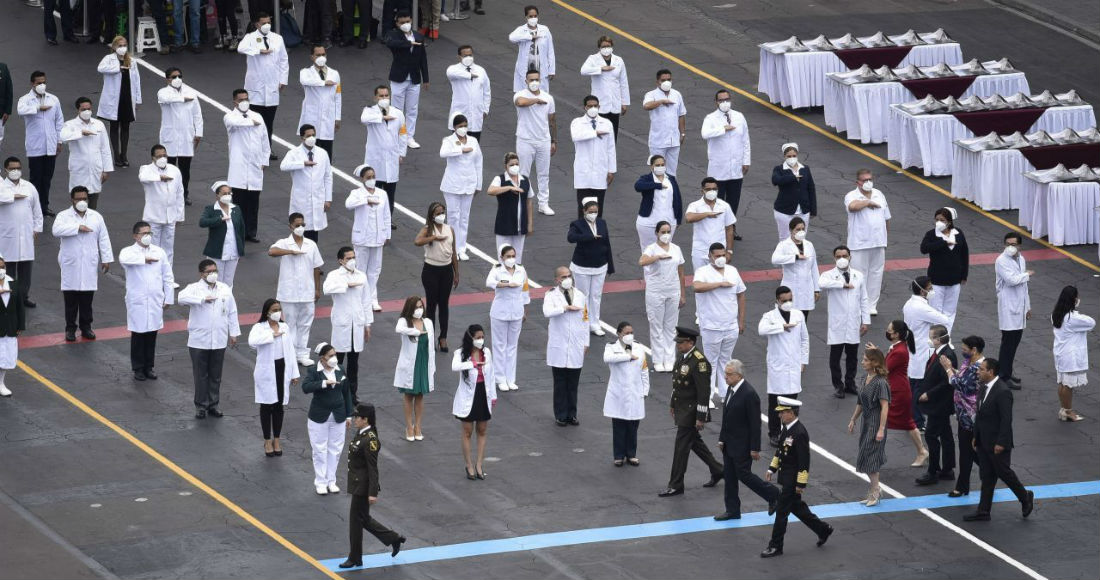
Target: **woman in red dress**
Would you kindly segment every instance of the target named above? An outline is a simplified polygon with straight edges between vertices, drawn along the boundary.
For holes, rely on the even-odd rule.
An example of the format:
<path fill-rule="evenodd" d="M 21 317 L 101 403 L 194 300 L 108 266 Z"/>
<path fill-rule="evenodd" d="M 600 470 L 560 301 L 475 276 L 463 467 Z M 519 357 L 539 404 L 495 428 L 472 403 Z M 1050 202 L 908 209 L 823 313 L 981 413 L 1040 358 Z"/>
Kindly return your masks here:
<path fill-rule="evenodd" d="M 886 328 L 886 338 L 892 343 L 886 355 L 886 364 L 891 395 L 887 425 L 887 429 L 907 431 L 918 455 L 910 467 L 920 467 L 924 465 L 929 455 L 911 413 L 912 397 L 908 375 L 908 364 L 911 353 L 915 353 L 914 336 L 904 321 L 894 320 Z M 872 343 L 868 343 L 865 348 L 870 349 L 876 348 Z"/>

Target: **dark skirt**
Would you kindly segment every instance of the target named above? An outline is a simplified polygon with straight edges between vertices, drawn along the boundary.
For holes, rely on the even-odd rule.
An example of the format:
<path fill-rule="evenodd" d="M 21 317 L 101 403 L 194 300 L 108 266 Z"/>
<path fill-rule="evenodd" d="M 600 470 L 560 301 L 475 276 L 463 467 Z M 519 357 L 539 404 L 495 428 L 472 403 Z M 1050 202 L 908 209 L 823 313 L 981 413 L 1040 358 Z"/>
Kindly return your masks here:
<path fill-rule="evenodd" d="M 132 123 L 135 119 L 131 89 L 130 75 L 128 70 L 124 69 L 121 74 L 121 82 L 118 109 L 116 116 L 118 122 L 125 123 Z M 138 66 L 134 62 L 131 66 Z"/>
<path fill-rule="evenodd" d="M 466 417 L 460 417 L 459 419 L 464 422 L 471 422 L 490 421 L 491 415 L 487 398 L 487 388 L 484 382 L 478 382 L 475 388 L 474 398 L 470 412 Z"/>

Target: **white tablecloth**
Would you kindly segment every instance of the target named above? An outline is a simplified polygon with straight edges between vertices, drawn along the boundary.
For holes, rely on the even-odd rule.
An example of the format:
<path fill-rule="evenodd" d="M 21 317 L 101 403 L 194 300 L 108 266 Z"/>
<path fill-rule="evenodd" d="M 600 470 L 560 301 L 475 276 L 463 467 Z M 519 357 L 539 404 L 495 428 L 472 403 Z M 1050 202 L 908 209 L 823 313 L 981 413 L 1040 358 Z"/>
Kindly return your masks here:
<path fill-rule="evenodd" d="M 848 132 L 847 139 L 858 139 L 865 144 L 886 142 L 889 105 L 913 101 L 917 98 L 899 82 L 863 83 L 849 86 L 827 76 L 824 105 L 825 123 L 840 132 Z M 962 98 L 976 95 L 983 98 L 994 95 L 1011 95 L 1021 92 L 1029 95 L 1030 89 L 1024 72 L 1017 72 L 999 75 L 982 75 L 977 77 L 972 85 L 963 93 Z"/>
<path fill-rule="evenodd" d="M 887 132 L 888 158 L 897 161 L 903 168 L 912 167 L 923 168 L 925 176 L 942 176 L 951 174 L 956 140 L 975 137 L 969 130 L 951 114 L 911 115 L 896 105 L 891 105 Z M 1096 126 L 1095 115 L 1091 104 L 1071 107 L 1054 107 L 1046 109 L 1039 118 L 1026 132 L 1044 130 L 1051 133 L 1063 130 L 1068 127 L 1080 131 Z"/>
<path fill-rule="evenodd" d="M 766 94 L 771 102 L 787 107 L 799 108 L 823 106 L 827 73 L 840 72 L 849 70 L 836 55 L 829 51 L 774 54 L 761 47 L 760 52 L 758 87 L 759 92 Z M 959 43 L 940 44 L 915 46 L 901 62 L 899 68 L 912 64 L 918 66 L 931 66 L 942 63 L 953 65 L 964 63 Z"/>
<path fill-rule="evenodd" d="M 1035 169 L 1019 151 L 1014 149 L 973 152 L 956 145 L 952 176 L 951 192 L 954 197 L 971 201 L 986 210 L 1002 210 L 1021 209 L 1027 197 L 1028 184 L 1033 183 L 1021 174 Z"/>
<path fill-rule="evenodd" d="M 1035 239 L 1046 235 L 1050 244 L 1058 246 L 1100 243 L 1100 214 L 1094 210 L 1100 205 L 1100 182 L 1062 183 L 1040 184 L 1027 179 L 1028 183 L 1027 193 L 1031 210 L 1026 217 L 1029 223 L 1024 223 L 1025 212 L 1021 211 L 1021 225 L 1030 229 Z"/>

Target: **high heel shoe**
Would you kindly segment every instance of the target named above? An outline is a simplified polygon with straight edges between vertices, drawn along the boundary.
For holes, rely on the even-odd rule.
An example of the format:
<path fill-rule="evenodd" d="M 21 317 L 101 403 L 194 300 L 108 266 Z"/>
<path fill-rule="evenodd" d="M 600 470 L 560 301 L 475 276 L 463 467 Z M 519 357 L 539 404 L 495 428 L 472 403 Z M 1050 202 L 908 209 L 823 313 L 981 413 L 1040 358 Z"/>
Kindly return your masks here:
<path fill-rule="evenodd" d="M 445 338 L 440 338 L 438 341 L 438 347 L 440 352 L 450 352 Z"/>
<path fill-rule="evenodd" d="M 414 432 L 413 440 L 417 441 L 421 441 L 425 438 L 424 437 L 422 433 L 416 433 Z"/>
<path fill-rule="evenodd" d="M 927 449 L 922 449 L 918 454 L 916 458 L 910 467 L 916 468 L 923 467 L 926 463 L 929 458 L 929 454 Z"/>
<path fill-rule="evenodd" d="M 405 437 L 406 441 L 411 442 L 415 440 L 413 436 L 407 428 L 405 432 Z"/>
<path fill-rule="evenodd" d="M 270 440 L 264 440 L 264 452 L 266 457 L 273 457 L 275 454 L 272 448 L 272 444 Z"/>
<path fill-rule="evenodd" d="M 465 474 L 467 479 L 470 480 L 475 480 L 476 478 L 475 474 L 471 473 L 469 469 L 464 467 Z"/>
<path fill-rule="evenodd" d="M 1084 417 L 1079 415 L 1072 409 L 1066 409 L 1064 408 L 1059 410 L 1058 417 L 1060 421 L 1067 422 L 1075 422 L 1080 421 L 1084 419 Z"/>
<path fill-rule="evenodd" d="M 964 496 L 968 496 L 970 492 L 969 491 L 963 492 L 957 490 L 953 490 L 946 495 L 951 498 L 956 498 Z"/>
<path fill-rule="evenodd" d="M 879 487 L 876 486 L 872 491 L 869 500 L 864 504 L 868 507 L 872 507 L 879 504 L 881 491 Z"/>
<path fill-rule="evenodd" d="M 273 452 L 276 457 L 284 455 L 279 441 L 277 438 L 272 440 Z"/>
<path fill-rule="evenodd" d="M 484 480 L 486 479 L 486 475 L 484 471 L 477 469 L 475 477 L 479 480 Z"/>

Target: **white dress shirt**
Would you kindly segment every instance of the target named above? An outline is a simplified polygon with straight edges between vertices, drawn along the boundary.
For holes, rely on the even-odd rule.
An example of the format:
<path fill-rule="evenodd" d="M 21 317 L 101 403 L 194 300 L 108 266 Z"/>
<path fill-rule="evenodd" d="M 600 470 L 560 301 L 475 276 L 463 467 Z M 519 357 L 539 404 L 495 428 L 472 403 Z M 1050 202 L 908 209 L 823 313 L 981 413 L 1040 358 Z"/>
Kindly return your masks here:
<path fill-rule="evenodd" d="M 364 108 L 361 115 L 361 122 L 367 129 L 364 163 L 375 169 L 377 181 L 392 183 L 399 181 L 400 159 L 406 155 L 407 145 L 402 136 L 405 132 L 405 116 L 400 110 L 391 106 L 384 113 L 376 104 Z M 388 121 L 383 118 L 388 115 L 395 118 Z"/>
<path fill-rule="evenodd" d="M 700 329 L 721 331 L 738 330 L 738 319 L 739 311 L 737 295 L 745 292 L 747 288 L 735 267 L 727 265 L 720 271 L 711 263 L 696 270 L 693 277 L 694 282 L 713 283 L 725 281 L 730 281 L 734 285 L 730 287 L 719 287 L 704 293 L 696 293 L 696 305 Z"/>
<path fill-rule="evenodd" d="M 69 172 L 69 190 L 79 185 L 87 187 L 90 193 L 100 193 L 102 189 L 102 174 L 115 171 L 107 128 L 102 121 L 92 118 L 86 122 L 78 117 L 65 122 L 59 138 L 69 146 L 68 168 Z M 92 132 L 92 135 L 84 135 L 85 130 Z"/>
<path fill-rule="evenodd" d="M 571 121 L 570 130 L 575 149 L 573 168 L 575 189 L 593 189 L 604 190 L 608 189 L 607 178 L 609 173 L 613 174 L 617 172 L 617 159 L 615 137 L 612 123 L 604 117 L 589 118 L 586 114 Z"/>
<path fill-rule="evenodd" d="M 227 180 L 232 188 L 254 191 L 262 191 L 264 176 L 263 168 L 268 166 L 271 153 L 267 130 L 260 115 L 254 111 L 243 113 L 235 109 L 224 115 L 224 123 L 228 134 L 229 164 Z"/>
<path fill-rule="evenodd" d="M 275 298 L 281 302 L 314 302 L 316 293 L 314 270 L 323 266 L 323 261 L 316 244 L 308 238 L 303 238 L 300 247 L 292 235 L 274 242 L 271 247 L 285 250 L 302 251 L 304 254 L 291 254 L 280 256 L 277 294 Z"/>
<path fill-rule="evenodd" d="M 369 191 L 364 186 L 351 191 L 346 199 L 345 204 L 346 209 L 353 210 L 354 216 L 351 239 L 353 246 L 382 247 L 391 237 L 391 215 L 386 191 L 379 186 Z"/>
<path fill-rule="evenodd" d="M 315 127 L 318 140 L 334 140 L 336 131 L 335 124 L 341 120 L 342 100 L 342 89 L 340 73 L 336 70 L 328 67 L 324 68 L 325 79 L 322 79 L 319 70 L 316 66 L 310 66 L 300 70 L 299 81 L 303 88 L 304 94 L 298 126 L 310 124 Z M 336 84 L 327 85 L 330 81 Z"/>
<path fill-rule="evenodd" d="M 60 103 L 56 96 L 50 93 L 40 96 L 32 90 L 18 99 L 17 112 L 24 119 L 26 127 L 25 134 L 25 149 L 27 157 L 46 156 L 53 156 L 57 154 L 57 147 L 64 121 Z M 44 105 L 50 107 L 44 111 L 39 108 Z"/>
<path fill-rule="evenodd" d="M 448 118 L 448 128 L 452 127 L 450 122 L 456 114 L 462 114 L 468 119 L 468 129 L 473 132 L 478 132 L 482 131 L 484 116 L 490 112 L 491 98 L 491 92 L 490 81 L 484 68 L 476 64 L 466 67 L 458 63 L 447 67 L 446 74 L 452 89 L 452 96 Z"/>
<path fill-rule="evenodd" d="M 181 173 L 177 167 L 171 164 L 167 164 L 164 169 L 158 168 L 154 162 L 139 167 L 139 180 L 143 186 L 145 203 L 142 219 L 147 222 L 161 224 L 174 224 L 185 220 L 185 209 L 184 190 Z M 162 176 L 168 176 L 172 178 L 167 181 L 162 180 Z"/>
<path fill-rule="evenodd" d="M 847 245 L 853 251 L 887 246 L 887 220 L 891 219 L 890 209 L 884 196 L 879 190 L 873 188 L 869 198 L 857 189 L 851 191 L 845 195 L 844 204 L 848 216 Z M 853 201 L 870 200 L 878 204 L 879 208 L 866 207 L 861 210 L 855 211 L 848 209 Z"/>
<path fill-rule="evenodd" d="M 280 101 L 279 86 L 288 84 L 289 68 L 288 56 L 283 38 L 275 32 L 264 35 L 257 29 L 245 35 L 238 45 L 237 52 L 247 56 L 247 65 L 245 79 L 243 88 L 248 91 L 249 101 L 253 104 L 263 106 L 278 106 Z M 260 54 L 265 48 L 272 51 L 267 54 Z M 267 43 L 263 42 L 266 37 Z"/>
<path fill-rule="evenodd" d="M 477 138 L 468 134 L 464 144 L 456 134 L 452 134 L 442 139 L 439 155 L 446 160 L 446 166 L 440 187 L 441 192 L 455 194 L 471 194 L 482 190 L 483 170 L 483 155 Z M 471 148 L 470 152 L 464 152 L 464 148 Z"/>
<path fill-rule="evenodd" d="M 289 209 L 290 213 L 302 213 L 305 219 L 306 228 L 310 230 L 321 231 L 327 228 L 327 214 L 324 203 L 332 203 L 332 171 L 328 154 L 325 150 L 315 145 L 311 150 L 303 143 L 287 152 L 280 165 L 280 171 L 291 172 L 292 180 Z M 307 166 L 311 154 L 315 165 Z"/>
<path fill-rule="evenodd" d="M 659 106 L 649 111 L 650 125 L 648 139 L 648 145 L 652 148 L 680 147 L 680 132 L 678 123 L 679 117 L 685 116 L 687 111 L 681 93 L 673 87 L 667 95 L 659 87 L 646 93 L 643 104 L 668 98 L 673 104 Z"/>
<path fill-rule="evenodd" d="M 113 252 L 107 228 L 101 214 L 91 209 L 86 209 L 83 216 L 79 214 L 71 207 L 57 213 L 52 226 L 52 234 L 60 240 L 58 260 L 61 272 L 61 291 L 94 291 L 98 289 L 99 265 L 114 262 Z M 92 230 L 87 232 L 80 231 L 82 225 Z"/>

